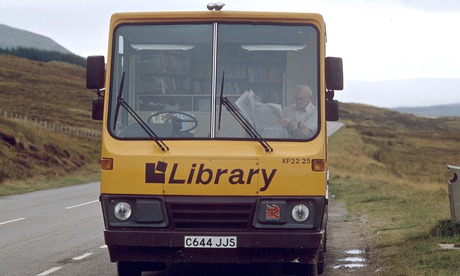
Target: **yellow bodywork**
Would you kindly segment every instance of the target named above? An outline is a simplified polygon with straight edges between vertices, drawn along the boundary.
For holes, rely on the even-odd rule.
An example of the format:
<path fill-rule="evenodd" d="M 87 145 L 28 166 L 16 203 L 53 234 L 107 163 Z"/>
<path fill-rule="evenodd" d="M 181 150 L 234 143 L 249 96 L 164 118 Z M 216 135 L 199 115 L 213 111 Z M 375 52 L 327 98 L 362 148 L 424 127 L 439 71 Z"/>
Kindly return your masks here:
<path fill-rule="evenodd" d="M 113 170 L 102 170 L 101 185 L 101 193 L 106 194 L 167 195 L 260 196 L 326 196 L 326 171 L 312 172 L 312 159 L 326 160 L 326 142 L 325 107 L 319 107 L 321 124 L 319 134 L 311 141 L 270 141 L 273 152 L 268 154 L 257 141 L 203 140 L 164 140 L 170 150 L 163 153 L 153 141 L 135 141 L 117 140 L 108 133 L 107 127 L 103 129 L 102 144 L 102 158 L 109 158 L 113 160 Z M 324 82 L 324 62 L 325 28 L 322 16 L 318 14 L 294 13 L 275 13 L 218 11 L 220 12 L 176 12 L 154 13 L 130 13 L 114 14 L 111 19 L 109 45 L 113 42 L 112 32 L 119 24 L 139 22 L 261 22 L 279 23 L 305 23 L 314 24 L 319 29 L 320 91 L 325 91 Z M 166 163 L 165 184 L 153 183 L 146 183 L 146 164 L 158 164 L 158 162 Z M 109 46 L 108 55 L 106 91 L 111 91 L 110 85 L 112 48 Z M 107 126 L 108 97 L 105 97 L 104 125 Z M 321 93 L 320 103 L 325 104 L 325 94 Z M 218 183 L 214 183 L 217 175 L 219 175 Z"/>
<path fill-rule="evenodd" d="M 118 141 L 109 137 L 104 143 L 103 158 L 113 158 L 113 170 L 103 170 L 101 192 L 109 194 L 203 195 L 235 195 L 250 196 L 261 195 L 265 196 L 284 195 L 298 196 L 307 195 L 325 196 L 326 190 L 326 179 L 325 172 L 313 172 L 311 164 L 313 159 L 324 159 L 325 153 L 325 146 L 320 136 L 312 142 L 274 142 L 270 143 L 274 149 L 273 153 L 265 153 L 262 147 L 255 141 L 167 141 L 170 151 L 162 153 L 153 141 Z M 168 164 L 166 172 L 166 183 L 162 185 L 146 183 L 146 163 L 157 163 L 159 160 Z M 214 184 L 219 169 L 227 169 L 229 173 L 220 173 L 219 183 Z M 184 180 L 184 184 L 176 184 L 168 182 L 170 180 Z M 173 164 L 178 164 L 178 168 L 171 179 Z M 200 181 L 196 179 L 203 163 Z M 196 168 L 191 174 L 194 163 Z M 210 178 L 211 182 L 205 184 Z"/>

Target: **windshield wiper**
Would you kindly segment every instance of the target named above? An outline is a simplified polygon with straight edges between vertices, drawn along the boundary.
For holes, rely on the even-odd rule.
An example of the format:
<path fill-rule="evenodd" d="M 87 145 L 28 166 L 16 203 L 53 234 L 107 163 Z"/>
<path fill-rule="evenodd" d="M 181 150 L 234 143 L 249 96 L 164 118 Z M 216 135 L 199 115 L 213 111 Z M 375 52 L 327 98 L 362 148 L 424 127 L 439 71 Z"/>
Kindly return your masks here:
<path fill-rule="evenodd" d="M 222 109 L 223 101 L 223 93 L 224 85 L 225 69 L 223 72 L 221 84 L 220 102 L 219 109 L 219 117 L 218 130 L 220 130 L 221 120 Z"/>
<path fill-rule="evenodd" d="M 125 72 L 123 72 L 118 93 L 116 100 L 117 100 L 117 103 L 115 111 L 114 124 L 114 131 L 115 129 L 117 120 L 120 106 L 124 107 L 128 113 L 132 116 L 141 127 L 155 142 L 163 152 L 165 152 L 170 149 L 169 148 L 163 141 L 160 137 L 158 137 L 150 127 L 142 119 L 129 105 L 122 97 L 123 87 L 124 82 Z"/>
<path fill-rule="evenodd" d="M 115 130 L 118 116 L 119 112 L 119 108 L 121 104 L 121 103 L 118 99 L 121 99 L 122 95 L 123 88 L 124 84 L 125 72 L 123 72 L 122 75 L 121 82 L 120 80 L 119 90 L 117 95 L 117 105 L 116 105 L 114 121 L 113 130 Z"/>
<path fill-rule="evenodd" d="M 223 97 L 224 79 L 225 70 L 223 73 L 221 87 L 220 99 L 219 122 L 219 130 L 220 128 L 222 105 L 226 107 L 226 108 L 249 135 L 260 143 L 265 150 L 265 152 L 269 153 L 273 152 L 273 149 L 268 143 L 257 131 L 240 111 L 225 97 Z"/>

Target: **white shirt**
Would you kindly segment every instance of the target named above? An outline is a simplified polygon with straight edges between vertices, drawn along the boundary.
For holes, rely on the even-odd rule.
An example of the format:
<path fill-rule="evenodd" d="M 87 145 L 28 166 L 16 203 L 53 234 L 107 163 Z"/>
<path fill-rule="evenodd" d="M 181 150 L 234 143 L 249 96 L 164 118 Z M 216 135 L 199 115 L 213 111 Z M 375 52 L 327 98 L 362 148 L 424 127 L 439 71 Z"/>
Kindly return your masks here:
<path fill-rule="evenodd" d="M 284 117 L 289 118 L 291 121 L 297 128 L 302 130 L 306 128 L 310 129 L 314 134 L 318 127 L 318 118 L 317 109 L 311 102 L 307 107 L 303 109 L 297 109 L 295 104 L 287 106 L 283 111 Z"/>

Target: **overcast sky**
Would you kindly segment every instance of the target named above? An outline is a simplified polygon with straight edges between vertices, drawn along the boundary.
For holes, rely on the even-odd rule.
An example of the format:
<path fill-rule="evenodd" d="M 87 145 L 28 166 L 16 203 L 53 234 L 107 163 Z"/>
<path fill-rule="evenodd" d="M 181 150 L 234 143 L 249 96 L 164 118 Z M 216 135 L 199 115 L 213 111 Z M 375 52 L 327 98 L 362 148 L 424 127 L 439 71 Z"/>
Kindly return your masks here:
<path fill-rule="evenodd" d="M 323 14 L 327 25 L 328 38 L 327 55 L 343 57 L 346 80 L 364 80 L 368 81 L 413 78 L 460 78 L 460 0 L 387 0 L 383 1 L 371 0 L 319 0 L 315 1 L 273 0 L 220 0 L 226 4 L 224 10 L 318 12 Z M 115 12 L 130 11 L 206 10 L 206 4 L 212 0 L 92 0 L 17 0 L 15 1 L 3 1 L 0 11 L 0 24 L 30 31 L 47 36 L 74 53 L 83 56 L 98 54 L 107 55 L 107 46 L 108 26 L 111 14 Z"/>

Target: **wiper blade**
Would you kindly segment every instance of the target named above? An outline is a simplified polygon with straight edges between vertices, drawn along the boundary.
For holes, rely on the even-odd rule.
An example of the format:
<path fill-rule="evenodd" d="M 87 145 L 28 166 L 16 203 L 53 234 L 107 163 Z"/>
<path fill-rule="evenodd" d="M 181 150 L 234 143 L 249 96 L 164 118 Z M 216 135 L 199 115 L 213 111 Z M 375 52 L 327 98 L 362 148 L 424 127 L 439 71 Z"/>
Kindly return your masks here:
<path fill-rule="evenodd" d="M 221 97 L 221 102 L 234 117 L 243 128 L 250 136 L 258 141 L 262 146 L 265 150 L 265 152 L 269 153 L 273 152 L 273 149 L 268 143 L 257 131 L 250 123 L 244 115 L 225 97 Z"/>
<path fill-rule="evenodd" d="M 124 84 L 125 72 L 123 72 L 122 75 L 121 82 L 120 80 L 119 90 L 117 96 L 117 103 L 115 111 L 114 122 L 113 129 L 114 131 L 116 127 L 116 123 L 118 118 L 120 104 L 121 104 L 119 100 L 118 102 L 119 97 L 121 100 L 122 96 L 123 88 Z"/>
<path fill-rule="evenodd" d="M 222 109 L 223 99 L 224 80 L 225 75 L 225 71 L 223 71 L 221 86 L 220 100 L 219 111 L 219 117 L 218 130 L 220 130 L 221 120 Z"/>
<path fill-rule="evenodd" d="M 232 114 L 237 121 L 250 136 L 255 139 L 264 147 L 265 151 L 269 153 L 273 152 L 272 148 L 256 130 L 250 123 L 244 115 L 225 97 L 223 97 L 224 84 L 225 74 L 224 70 L 222 76 L 221 89 L 220 98 L 219 115 L 219 119 L 218 128 L 220 131 L 221 119 L 222 109 L 222 105 L 224 105 L 228 111 Z"/>
<path fill-rule="evenodd" d="M 127 102 L 122 98 L 123 86 L 124 82 L 125 72 L 123 72 L 119 90 L 116 100 L 117 100 L 117 104 L 115 112 L 114 125 L 114 130 L 115 128 L 120 106 L 124 107 L 128 113 L 132 116 L 141 127 L 155 142 L 163 152 L 165 152 L 170 149 L 169 148 L 160 137 L 155 134 L 153 130 L 149 127 L 135 111 L 135 110 L 131 108 Z"/>
<path fill-rule="evenodd" d="M 117 98 L 118 103 L 126 109 L 128 113 L 132 116 L 141 127 L 155 142 L 163 152 L 165 152 L 169 150 L 169 148 L 160 137 L 156 135 L 154 131 L 149 127 L 147 123 L 145 123 L 139 115 L 130 107 L 128 103 L 121 98 Z"/>

